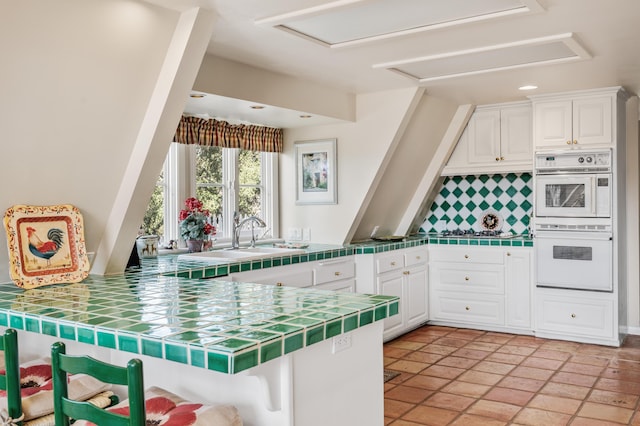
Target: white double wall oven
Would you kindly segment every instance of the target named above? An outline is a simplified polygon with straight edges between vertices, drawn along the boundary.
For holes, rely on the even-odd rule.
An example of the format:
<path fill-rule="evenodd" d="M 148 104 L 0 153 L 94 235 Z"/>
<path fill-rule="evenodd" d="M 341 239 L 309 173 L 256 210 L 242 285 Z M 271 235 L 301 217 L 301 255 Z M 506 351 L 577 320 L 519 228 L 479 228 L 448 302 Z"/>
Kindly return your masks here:
<path fill-rule="evenodd" d="M 535 156 L 534 184 L 535 198 L 534 214 L 537 287 L 542 287 L 609 292 L 613 292 L 612 178 L 612 149 L 588 151 L 538 152 Z"/>

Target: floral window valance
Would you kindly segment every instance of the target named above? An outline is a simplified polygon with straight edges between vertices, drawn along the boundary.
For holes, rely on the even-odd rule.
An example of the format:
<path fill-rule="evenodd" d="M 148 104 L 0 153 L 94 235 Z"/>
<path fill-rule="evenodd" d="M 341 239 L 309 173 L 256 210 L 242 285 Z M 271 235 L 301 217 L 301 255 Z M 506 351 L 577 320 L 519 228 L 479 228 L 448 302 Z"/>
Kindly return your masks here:
<path fill-rule="evenodd" d="M 195 144 L 207 146 L 217 146 L 227 148 L 238 148 L 255 151 L 274 152 L 282 152 L 283 146 L 283 134 L 282 129 L 253 125 L 231 124 L 224 121 L 187 116 L 182 116 L 174 137 L 174 142 L 186 144 Z"/>

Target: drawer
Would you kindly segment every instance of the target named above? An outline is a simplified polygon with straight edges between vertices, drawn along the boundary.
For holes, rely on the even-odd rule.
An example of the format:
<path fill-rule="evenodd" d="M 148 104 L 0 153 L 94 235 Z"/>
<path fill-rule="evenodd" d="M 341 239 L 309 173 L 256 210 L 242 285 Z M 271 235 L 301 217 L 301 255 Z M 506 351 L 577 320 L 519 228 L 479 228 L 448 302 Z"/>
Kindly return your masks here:
<path fill-rule="evenodd" d="M 407 250 L 404 255 L 404 266 L 411 266 L 419 264 L 423 264 L 427 263 L 428 259 L 428 250 L 425 246 L 420 248 Z"/>
<path fill-rule="evenodd" d="M 313 275 L 312 270 L 307 268 L 305 264 L 298 264 L 296 265 L 264 269 L 256 271 L 250 271 L 232 274 L 230 276 L 233 281 L 264 284 L 268 284 L 281 286 L 302 287 L 309 287 L 313 285 Z"/>
<path fill-rule="evenodd" d="M 610 294 L 595 293 L 588 295 L 584 293 L 560 291 L 556 293 L 552 290 L 539 290 L 537 296 L 537 322 L 536 326 L 537 330 L 572 335 L 578 335 L 588 337 L 602 337 L 611 338 L 615 336 L 613 321 L 614 300 Z"/>
<path fill-rule="evenodd" d="M 504 325 L 505 321 L 504 306 L 504 296 L 496 295 L 463 293 L 440 291 L 432 291 L 430 295 L 430 303 L 431 315 L 430 319 L 435 320 L 445 320 L 475 324 L 481 324 Z"/>
<path fill-rule="evenodd" d="M 350 258 L 347 260 L 320 261 L 314 269 L 314 282 L 316 285 L 355 277 L 355 262 Z"/>
<path fill-rule="evenodd" d="M 501 265 L 458 264 L 445 262 L 447 263 L 432 263 L 430 270 L 430 285 L 439 290 L 465 292 L 470 291 L 474 292 L 487 293 L 504 294 L 505 290 L 504 275 L 504 267 Z"/>
<path fill-rule="evenodd" d="M 504 250 L 496 247 L 486 247 L 480 248 L 476 246 L 456 247 L 449 247 L 435 246 L 429 252 L 431 262 L 451 262 L 470 263 L 493 264 L 504 264 Z"/>
<path fill-rule="evenodd" d="M 404 265 L 404 255 L 396 251 L 377 256 L 376 261 L 376 271 L 378 274 L 402 268 Z"/>

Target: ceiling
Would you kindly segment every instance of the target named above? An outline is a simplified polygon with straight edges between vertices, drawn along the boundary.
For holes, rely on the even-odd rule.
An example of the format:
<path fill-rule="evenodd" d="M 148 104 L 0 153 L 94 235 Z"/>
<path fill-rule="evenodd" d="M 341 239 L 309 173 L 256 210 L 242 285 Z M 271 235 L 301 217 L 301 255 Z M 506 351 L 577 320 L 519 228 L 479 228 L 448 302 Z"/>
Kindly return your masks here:
<path fill-rule="evenodd" d="M 199 5 L 215 11 L 216 22 L 208 49 L 209 54 L 338 89 L 352 94 L 424 86 L 430 95 L 450 99 L 459 104 L 482 104 L 521 100 L 528 95 L 622 85 L 632 94 L 640 93 L 640 57 L 637 46 L 640 41 L 640 1 L 632 0 L 447 0 L 149 0 L 155 3 L 183 7 Z M 189 99 L 187 112 L 281 127 L 319 124 L 323 118 L 299 119 L 303 111 L 290 111 L 272 107 L 252 111 L 244 101 L 208 96 L 201 99 Z M 525 93 L 517 89 L 524 85 L 535 85 L 539 88 Z"/>

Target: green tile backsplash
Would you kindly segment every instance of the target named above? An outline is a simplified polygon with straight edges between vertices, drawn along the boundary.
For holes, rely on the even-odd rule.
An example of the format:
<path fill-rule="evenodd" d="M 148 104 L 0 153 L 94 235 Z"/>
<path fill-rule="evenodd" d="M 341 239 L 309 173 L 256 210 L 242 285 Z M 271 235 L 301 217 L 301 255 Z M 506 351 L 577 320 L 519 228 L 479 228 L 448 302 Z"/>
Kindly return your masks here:
<path fill-rule="evenodd" d="M 456 176 L 446 177 L 421 228 L 426 232 L 440 232 L 444 230 L 467 229 L 482 230 L 479 219 L 488 210 L 498 211 L 502 218 L 502 231 L 518 234 L 527 234 L 532 208 L 533 193 L 531 173 Z"/>

